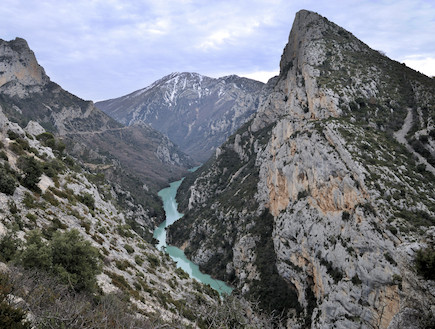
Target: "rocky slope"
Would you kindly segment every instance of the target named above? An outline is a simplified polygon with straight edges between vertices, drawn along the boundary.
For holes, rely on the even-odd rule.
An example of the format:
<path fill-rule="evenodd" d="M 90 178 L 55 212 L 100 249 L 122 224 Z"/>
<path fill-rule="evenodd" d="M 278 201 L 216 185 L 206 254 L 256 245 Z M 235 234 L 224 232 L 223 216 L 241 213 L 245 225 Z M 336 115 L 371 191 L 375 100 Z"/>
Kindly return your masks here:
<path fill-rule="evenodd" d="M 286 318 L 285 326 L 289 328 L 424 328 L 435 325 L 435 288 L 433 275 L 423 277 L 416 270 L 416 257 L 433 257 L 435 237 L 435 182 L 432 170 L 434 151 L 435 81 L 387 58 L 379 52 L 370 48 L 347 31 L 315 13 L 303 10 L 297 13 L 280 65 L 280 75 L 268 83 L 255 116 L 222 145 L 204 166 L 184 180 L 178 196 L 184 219 L 174 224 L 169 231 L 170 243 L 181 246 L 190 257 L 204 269 L 234 283 L 243 294 L 259 301 L 264 310 L 284 312 Z"/>
<path fill-rule="evenodd" d="M 254 113 L 258 102 L 258 95 L 264 84 L 260 82 L 233 75 L 217 79 L 211 78 L 195 73 L 172 73 L 147 87 L 122 97 L 96 103 L 96 106 L 124 125 L 129 125 L 139 122 L 147 123 L 157 130 L 166 135 L 184 151 L 198 161 L 205 162 L 212 154 L 216 147 L 220 145 Z"/>
<path fill-rule="evenodd" d="M 92 102 L 83 100 L 69 93 L 50 80 L 36 60 L 34 53 L 30 50 L 25 40 L 18 38 L 9 42 L 0 40 L 0 105 L 4 113 L 8 118 L 24 127 L 32 120 L 37 122 L 47 130 L 62 138 L 69 154 L 79 158 L 84 165 L 95 171 L 103 173 L 114 183 L 129 191 L 135 202 L 141 204 L 149 210 L 147 222 L 150 229 L 154 227 L 156 216 L 162 217 L 161 209 L 156 192 L 172 180 L 180 178 L 195 162 L 183 153 L 166 137 L 145 124 L 133 125 L 129 127 L 123 126 L 95 107 Z"/>
<path fill-rule="evenodd" d="M 129 312 L 142 319 L 147 328 L 173 325 L 184 326 L 192 325 L 200 317 L 194 316 L 186 304 L 197 307 L 199 301 L 209 306 L 216 305 L 217 296 L 212 290 L 191 279 L 183 271 L 177 270 L 174 262 L 132 230 L 130 217 L 123 204 L 128 191 L 114 190 L 111 184 L 102 177 L 80 167 L 58 149 L 46 145 L 59 143 L 37 123 L 33 121 L 24 129 L 17 124 L 9 121 L 0 108 L 0 245 L 0 275 L 7 273 L 20 284 L 11 291 L 16 298 L 8 297 L 9 303 L 31 312 L 30 318 L 40 324 L 45 321 L 54 327 L 79 327 L 76 320 L 84 315 L 83 297 L 77 291 L 70 294 L 60 289 L 60 284 L 54 278 L 50 280 L 41 260 L 36 257 L 30 262 L 20 255 L 35 246 L 30 243 L 32 235 L 40 233 L 43 239 L 38 245 L 37 254 L 42 255 L 45 251 L 43 244 L 51 241 L 56 234 L 74 229 L 80 236 L 97 250 L 102 267 L 96 279 L 99 287 L 99 298 L 124 295 L 119 303 L 128 305 Z M 13 268 L 13 264 L 37 271 L 30 274 L 21 269 L 18 275 Z M 42 302 L 42 298 L 53 299 L 50 293 L 57 297 L 52 310 L 49 301 Z M 119 310 L 111 310 L 120 317 L 126 316 Z M 81 253 L 70 255 L 77 260 Z M 4 324 L 5 316 L 1 315 L 0 323 Z M 2 297 L 6 283 L 2 281 Z M 86 328 L 100 327 L 87 324 Z M 1 261 L 10 261 L 6 267 Z M 113 324 L 113 328 L 124 327 Z M 13 243 L 13 250 L 7 249 Z M 40 289 L 45 292 L 40 296 Z M 77 303 L 69 306 L 68 302 Z M 36 130 L 39 134 L 33 135 Z"/>

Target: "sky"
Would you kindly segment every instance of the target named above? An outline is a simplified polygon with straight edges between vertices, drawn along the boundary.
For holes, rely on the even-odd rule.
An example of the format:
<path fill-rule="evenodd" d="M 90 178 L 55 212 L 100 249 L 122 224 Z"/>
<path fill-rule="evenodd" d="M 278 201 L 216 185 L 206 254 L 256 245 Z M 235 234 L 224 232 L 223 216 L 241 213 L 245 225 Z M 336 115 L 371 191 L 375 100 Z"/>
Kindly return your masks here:
<path fill-rule="evenodd" d="M 1 0 L 0 11 L 0 39 L 11 40 L 20 37 L 25 39 L 50 78 L 70 92 L 84 99 L 96 101 L 119 97 L 145 87 L 164 76 L 173 72 L 195 72 L 212 77 L 236 74 L 265 82 L 279 72 L 279 61 L 287 40 L 296 12 L 302 9 L 314 11 L 343 27 L 374 49 L 383 51 L 389 57 L 405 64 L 429 76 L 435 76 L 435 0 L 197 0 Z"/>

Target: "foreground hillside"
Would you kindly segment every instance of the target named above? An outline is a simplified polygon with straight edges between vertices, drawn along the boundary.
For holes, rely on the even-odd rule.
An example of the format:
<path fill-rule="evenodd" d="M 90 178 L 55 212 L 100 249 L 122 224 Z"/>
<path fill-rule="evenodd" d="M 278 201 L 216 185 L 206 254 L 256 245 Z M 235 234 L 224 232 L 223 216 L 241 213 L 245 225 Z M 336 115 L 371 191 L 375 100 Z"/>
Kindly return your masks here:
<path fill-rule="evenodd" d="M 169 231 L 170 243 L 182 246 L 187 254 L 205 270 L 233 283 L 244 295 L 259 302 L 264 310 L 282 312 L 285 316 L 284 326 L 288 328 L 430 328 L 435 325 L 435 250 L 435 200 L 434 157 L 435 81 L 392 60 L 355 38 L 352 34 L 313 12 L 300 11 L 296 16 L 280 65 L 280 75 L 270 81 L 255 116 L 232 136 L 201 169 L 186 178 L 180 188 L 178 199 L 185 219 L 174 224 Z"/>
<path fill-rule="evenodd" d="M 251 117 L 256 110 L 260 94 L 264 84 L 257 81 L 233 75 L 216 79 L 193 73 L 173 73 L 157 81 L 145 88 L 119 98 L 99 102 L 95 105 L 124 125 L 130 125 L 140 122 L 146 123 L 166 135 L 184 151 L 198 161 L 204 162 L 213 154 L 214 150 Z"/>
<path fill-rule="evenodd" d="M 209 287 L 189 278 L 188 274 L 177 268 L 168 255 L 157 250 L 152 243 L 152 232 L 157 222 L 163 220 L 162 209 L 156 191 L 172 180 L 178 179 L 194 162 L 178 150 L 166 137 L 144 124 L 136 124 L 129 127 L 122 126 L 94 107 L 92 103 L 80 100 L 49 80 L 24 40 L 18 39 L 8 42 L 0 41 L 0 328 L 211 328 L 234 327 L 271 328 L 276 315 L 260 315 L 255 305 L 238 296 L 219 296 Z"/>
<path fill-rule="evenodd" d="M 256 306 L 237 296 L 219 296 L 213 289 L 189 278 L 188 274 L 177 268 L 169 256 L 159 251 L 134 231 L 124 203 L 129 191 L 115 190 L 103 175 L 92 173 L 64 153 L 64 145 L 33 120 L 23 129 L 19 125 L 8 120 L 0 108 L 0 328 L 211 328 L 234 327 L 271 328 L 273 316 L 261 317 L 255 315 Z"/>

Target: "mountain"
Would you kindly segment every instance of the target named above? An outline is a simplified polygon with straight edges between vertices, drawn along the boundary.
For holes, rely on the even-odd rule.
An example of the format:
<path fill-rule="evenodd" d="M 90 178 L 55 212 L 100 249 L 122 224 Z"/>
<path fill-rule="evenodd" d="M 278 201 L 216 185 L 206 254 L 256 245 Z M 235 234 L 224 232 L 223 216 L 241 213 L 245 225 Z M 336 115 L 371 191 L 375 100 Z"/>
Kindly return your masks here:
<path fill-rule="evenodd" d="M 38 64 L 35 56 L 25 40 L 18 38 L 9 42 L 0 40 L 0 107 L 9 120 L 14 121 L 24 128 L 32 120 L 37 122 L 48 131 L 63 139 L 68 153 L 80 159 L 83 165 L 104 174 L 113 182 L 129 192 L 134 199 L 149 210 L 144 219 L 150 230 L 161 219 L 163 214 L 157 192 L 171 181 L 182 177 L 195 162 L 181 151 L 166 137 L 143 123 L 125 127 L 94 106 L 92 102 L 83 100 L 69 93 L 50 80 L 42 67 Z M 137 209 L 136 214 L 139 219 L 142 210 Z"/>
<path fill-rule="evenodd" d="M 279 76 L 269 81 L 254 117 L 229 138 L 202 167 L 183 181 L 177 197 L 184 220 L 174 223 L 169 230 L 169 243 L 179 246 L 202 269 L 232 283 L 245 296 L 257 301 L 262 309 L 284 315 L 283 325 L 288 328 L 423 328 L 434 327 L 435 274 L 435 202 L 434 155 L 435 81 L 397 62 L 370 48 L 347 31 L 314 12 L 303 10 L 297 13 L 281 59 Z"/>
<path fill-rule="evenodd" d="M 135 202 L 126 196 L 129 192 L 118 187 L 114 188 L 109 180 L 82 167 L 59 149 L 60 141 L 34 121 L 24 128 L 9 120 L 0 109 L 0 280 L 1 284 L 0 305 L 0 327 L 5 328 L 53 327 L 58 328 L 122 328 L 133 327 L 148 328 L 187 326 L 201 318 L 201 311 L 194 315 L 185 307 L 185 303 L 196 309 L 217 310 L 217 294 L 211 289 L 190 278 L 184 271 L 177 269 L 174 262 L 135 232 L 131 224 L 129 210 L 124 204 Z M 26 311 L 33 326 L 21 326 L 21 317 L 14 318 L 12 314 L 25 315 Z"/>
<path fill-rule="evenodd" d="M 138 122 L 144 122 L 166 135 L 184 151 L 198 161 L 205 162 L 219 145 L 223 143 L 227 137 L 236 131 L 256 110 L 261 89 L 264 85 L 263 83 L 234 75 L 215 79 L 195 73 L 173 73 L 155 82 L 150 86 L 119 98 L 97 102 L 96 106 L 121 123 L 127 125 L 131 125 Z"/>
<path fill-rule="evenodd" d="M 8 42 L 0 40 L 0 307 L 0 328 L 7 328 L 216 328 L 238 324 L 253 324 L 262 328 L 271 328 L 269 319 L 256 317 L 253 304 L 236 296 L 231 297 L 219 296 L 214 290 L 192 279 L 172 261 L 168 255 L 156 249 L 148 235 L 162 209 L 154 189 L 180 176 L 190 160 L 165 137 L 147 125 L 139 123 L 126 128 L 94 107 L 91 102 L 86 102 L 67 92 L 49 80 L 23 38 Z"/>

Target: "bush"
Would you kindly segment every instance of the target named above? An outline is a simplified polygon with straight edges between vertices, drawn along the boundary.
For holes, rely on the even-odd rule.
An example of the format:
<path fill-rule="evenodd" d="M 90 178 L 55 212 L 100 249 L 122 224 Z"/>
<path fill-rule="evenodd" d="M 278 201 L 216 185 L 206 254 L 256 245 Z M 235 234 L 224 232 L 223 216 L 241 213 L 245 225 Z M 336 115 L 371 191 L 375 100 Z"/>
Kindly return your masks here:
<path fill-rule="evenodd" d="M 156 268 L 156 267 L 160 266 L 160 262 L 158 257 L 154 255 L 150 254 L 148 254 L 147 257 L 147 259 L 150 264 L 152 268 Z"/>
<path fill-rule="evenodd" d="M 18 250 L 20 246 L 20 240 L 17 239 L 14 235 L 9 232 L 1 238 L 0 243 L 0 260 L 6 262 L 8 262 L 15 259 L 17 255 Z"/>
<path fill-rule="evenodd" d="M 26 187 L 32 190 L 40 192 L 40 190 L 37 185 L 39 183 L 40 177 L 42 174 L 42 168 L 40 163 L 34 158 L 30 156 L 26 156 L 24 157 L 20 157 L 18 161 L 18 167 L 22 170 L 24 175 L 21 180 L 21 183 Z"/>
<path fill-rule="evenodd" d="M 92 195 L 88 193 L 84 193 L 80 195 L 79 196 L 78 198 L 80 202 L 87 206 L 90 210 L 94 210 L 95 208 L 95 201 Z"/>
<path fill-rule="evenodd" d="M 126 251 L 130 254 L 134 253 L 134 248 L 127 244 L 125 244 L 124 247 Z"/>
<path fill-rule="evenodd" d="M 0 159 L 2 159 L 6 161 L 8 161 L 8 157 L 6 153 L 2 150 L 1 152 L 0 150 Z"/>
<path fill-rule="evenodd" d="M 8 129 L 7 134 L 10 140 L 15 140 L 22 137 L 21 136 L 21 135 L 11 130 L 9 130 Z"/>
<path fill-rule="evenodd" d="M 10 304 L 8 296 L 12 291 L 12 284 L 8 275 L 0 272 L 0 328 L 23 329 L 31 328 L 30 323 L 25 321 L 26 313 L 22 309 L 16 308 Z"/>
<path fill-rule="evenodd" d="M 415 263 L 416 268 L 418 273 L 428 280 L 435 280 L 435 250 L 432 248 L 428 247 L 428 248 L 418 250 L 416 254 Z"/>
<path fill-rule="evenodd" d="M 72 230 L 65 233 L 56 232 L 53 237 L 51 244 L 52 260 L 55 273 L 61 278 L 63 282 L 71 284 L 74 289 L 79 291 L 83 290 L 94 291 L 96 287 L 96 276 L 101 270 L 98 250 L 92 246 L 90 242 L 83 239 L 77 230 Z"/>
<path fill-rule="evenodd" d="M 5 194 L 12 195 L 14 192 L 16 188 L 16 182 L 14 176 L 1 166 L 0 167 L 0 192 Z"/>
<path fill-rule="evenodd" d="M 39 268 L 47 271 L 51 270 L 52 262 L 51 248 L 47 243 L 43 241 L 41 232 L 38 230 L 28 232 L 25 248 L 21 256 L 21 260 L 25 268 Z"/>
<path fill-rule="evenodd" d="M 76 291 L 94 291 L 96 287 L 96 275 L 101 272 L 98 250 L 92 246 L 90 242 L 83 239 L 77 230 L 72 230 L 64 233 L 60 232 L 55 232 L 51 240 L 47 242 L 43 241 L 42 234 L 38 231 L 30 232 L 21 258 L 23 265 L 27 268 L 39 268 L 51 272 L 56 275 L 66 284 Z"/>

